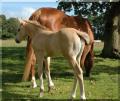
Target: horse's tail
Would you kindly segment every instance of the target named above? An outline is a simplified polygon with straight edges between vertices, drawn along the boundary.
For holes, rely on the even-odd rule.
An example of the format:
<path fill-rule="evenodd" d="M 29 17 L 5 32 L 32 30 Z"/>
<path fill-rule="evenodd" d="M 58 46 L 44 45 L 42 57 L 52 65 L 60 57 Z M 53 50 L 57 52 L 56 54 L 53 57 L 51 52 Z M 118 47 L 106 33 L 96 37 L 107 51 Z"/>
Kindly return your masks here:
<path fill-rule="evenodd" d="M 32 59 L 32 53 L 33 51 L 31 45 L 31 40 L 29 38 L 27 41 L 26 55 L 26 64 L 24 68 L 24 73 L 23 74 L 22 81 L 24 81 L 28 80 L 30 72 Z"/>
<path fill-rule="evenodd" d="M 79 36 L 85 40 L 86 44 L 90 44 L 90 39 L 89 35 L 85 32 L 84 32 L 77 30 L 76 31 L 78 36 Z"/>

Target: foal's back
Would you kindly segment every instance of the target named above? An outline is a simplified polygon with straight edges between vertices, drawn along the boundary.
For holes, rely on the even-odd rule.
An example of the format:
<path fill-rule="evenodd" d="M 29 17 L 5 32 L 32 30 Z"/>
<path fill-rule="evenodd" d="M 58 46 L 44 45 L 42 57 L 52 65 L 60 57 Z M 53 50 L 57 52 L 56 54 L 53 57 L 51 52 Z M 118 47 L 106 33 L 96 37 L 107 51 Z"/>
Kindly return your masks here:
<path fill-rule="evenodd" d="M 56 32 L 43 30 L 41 31 L 37 34 L 36 34 L 32 40 L 33 45 L 34 49 L 41 51 L 46 55 L 48 56 L 52 56 L 57 54 L 61 54 L 62 53 L 64 55 L 70 54 L 75 51 L 79 51 L 77 53 L 79 52 L 81 44 L 80 46 L 80 39 L 78 35 L 76 33 L 76 29 L 70 28 L 62 28 L 60 31 Z"/>

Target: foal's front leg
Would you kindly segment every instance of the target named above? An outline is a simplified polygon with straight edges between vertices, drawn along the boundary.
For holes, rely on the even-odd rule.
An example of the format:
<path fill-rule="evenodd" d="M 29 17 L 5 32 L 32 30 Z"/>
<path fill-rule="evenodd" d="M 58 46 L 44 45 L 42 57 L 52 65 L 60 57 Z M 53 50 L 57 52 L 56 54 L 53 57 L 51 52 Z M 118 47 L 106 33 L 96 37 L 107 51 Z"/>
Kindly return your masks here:
<path fill-rule="evenodd" d="M 40 96 L 41 98 L 44 94 L 44 90 L 43 77 L 43 63 L 44 57 L 43 53 L 39 52 L 34 53 L 36 54 L 36 56 L 38 64 L 38 74 L 40 81 Z"/>

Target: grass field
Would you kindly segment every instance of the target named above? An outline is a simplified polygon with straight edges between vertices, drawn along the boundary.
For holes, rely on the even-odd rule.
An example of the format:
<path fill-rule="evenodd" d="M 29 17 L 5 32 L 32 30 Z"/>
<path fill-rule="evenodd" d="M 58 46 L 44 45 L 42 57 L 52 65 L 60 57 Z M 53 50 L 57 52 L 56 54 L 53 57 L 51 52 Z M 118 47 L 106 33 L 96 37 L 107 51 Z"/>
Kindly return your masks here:
<path fill-rule="evenodd" d="M 0 93 L 2 93 L 2 100 L 5 101 L 21 101 L 21 99 L 32 99 L 36 100 L 41 98 L 38 97 L 39 91 L 39 86 L 35 89 L 31 89 L 30 85 L 31 85 L 30 81 L 25 82 L 21 82 L 21 80 L 23 73 L 23 69 L 25 62 L 25 50 L 26 42 L 22 42 L 21 44 L 17 44 L 12 40 L 3 40 L 5 41 L 0 40 L 1 43 L 2 41 L 2 45 L 0 48 L 2 51 L 2 68 L 0 68 L 0 78 L 2 75 L 2 88 L 0 88 Z M 119 89 L 118 76 L 120 76 L 118 67 L 119 65 L 118 60 L 114 59 L 104 58 L 102 58 L 98 56 L 103 47 L 103 43 L 97 43 L 94 50 L 95 54 L 95 59 L 94 68 L 93 68 L 91 77 L 89 78 L 84 77 L 85 89 L 87 99 L 111 99 L 115 100 L 120 99 L 119 96 Z M 55 84 L 56 89 L 49 93 L 47 91 L 47 81 L 48 80 L 44 79 L 45 89 L 45 93 L 43 98 L 41 99 L 67 99 L 69 96 L 73 82 L 73 78 L 72 71 L 67 62 L 63 57 L 53 57 L 51 64 L 51 69 L 53 81 Z M 79 99 L 79 88 L 77 91 L 77 95 L 76 99 Z M 39 85 L 39 82 L 38 77 L 36 72 L 37 84 Z M 29 101 L 31 100 L 26 100 Z"/>

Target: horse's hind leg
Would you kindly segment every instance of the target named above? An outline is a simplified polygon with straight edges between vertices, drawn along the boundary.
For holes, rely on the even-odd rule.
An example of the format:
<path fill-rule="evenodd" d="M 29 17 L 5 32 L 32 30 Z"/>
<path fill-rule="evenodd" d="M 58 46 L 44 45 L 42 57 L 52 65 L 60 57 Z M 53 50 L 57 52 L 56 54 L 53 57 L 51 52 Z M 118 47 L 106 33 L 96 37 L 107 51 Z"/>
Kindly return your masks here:
<path fill-rule="evenodd" d="M 47 57 L 45 60 L 45 70 L 48 81 L 48 92 L 51 91 L 52 88 L 54 88 L 54 84 L 51 78 L 50 71 L 50 57 Z"/>

